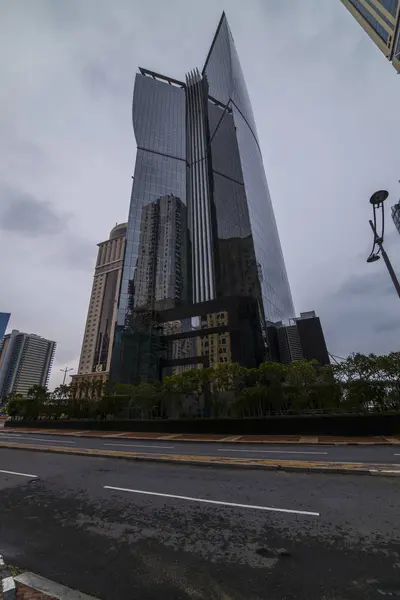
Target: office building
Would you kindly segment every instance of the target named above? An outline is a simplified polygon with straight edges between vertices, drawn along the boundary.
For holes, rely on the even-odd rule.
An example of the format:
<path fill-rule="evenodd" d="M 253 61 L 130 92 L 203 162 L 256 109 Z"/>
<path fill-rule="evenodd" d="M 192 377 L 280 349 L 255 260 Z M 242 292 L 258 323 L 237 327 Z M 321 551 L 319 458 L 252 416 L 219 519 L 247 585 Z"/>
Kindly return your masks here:
<path fill-rule="evenodd" d="M 0 347 L 7 328 L 10 316 L 10 313 L 8 313 L 0 312 Z"/>
<path fill-rule="evenodd" d="M 316 360 L 322 365 L 329 365 L 330 361 L 324 335 L 319 317 L 318 318 L 313 310 L 308 312 L 300 313 L 300 317 L 291 319 L 288 325 L 281 322 L 267 324 L 267 328 L 269 345 L 269 354 L 268 358 L 273 361 L 289 364 L 297 361 L 306 360 Z"/>
<path fill-rule="evenodd" d="M 72 376 L 72 382 L 77 383 L 83 380 L 108 380 L 118 299 L 119 290 L 121 283 L 122 269 L 126 237 L 127 223 L 115 224 L 110 233 L 109 239 L 98 244 L 98 252 L 84 335 L 83 340 L 78 370 L 77 374 Z"/>
<path fill-rule="evenodd" d="M 400 235 L 400 200 L 397 204 L 392 207 L 391 212 L 393 221 L 398 232 Z"/>
<path fill-rule="evenodd" d="M 370 37 L 393 65 L 398 72 L 400 72 L 400 0 L 341 0 L 350 12 L 363 28 Z"/>
<path fill-rule="evenodd" d="M 13 393 L 19 394 L 25 397 L 32 386 L 39 385 L 47 387 L 56 347 L 56 343 L 34 334 L 29 334 L 14 330 L 11 333 L 5 336 L 3 342 L 0 353 L 0 398 L 5 398 L 8 394 Z"/>
<path fill-rule="evenodd" d="M 193 68 L 182 81 L 140 67 L 135 80 L 133 103 L 133 126 L 137 144 L 137 152 L 128 223 L 126 247 L 111 370 L 113 381 L 133 382 L 145 378 L 156 378 L 160 370 L 156 357 L 165 359 L 163 324 L 203 315 L 227 312 L 240 314 L 245 326 L 255 325 L 257 342 L 248 361 L 253 364 L 259 360 L 259 340 L 266 335 L 265 320 L 286 320 L 294 316 L 294 309 L 250 101 L 232 35 L 223 13 L 202 71 Z M 203 338 L 191 347 L 201 359 L 205 347 Z M 173 310 L 171 320 L 161 313 Z M 132 366 L 140 364 L 140 375 Z M 183 356 L 184 348 L 175 351 Z M 160 221 L 164 213 L 165 227 Z M 254 325 L 254 314 L 259 322 Z M 235 298 L 236 308 L 231 307 Z"/>

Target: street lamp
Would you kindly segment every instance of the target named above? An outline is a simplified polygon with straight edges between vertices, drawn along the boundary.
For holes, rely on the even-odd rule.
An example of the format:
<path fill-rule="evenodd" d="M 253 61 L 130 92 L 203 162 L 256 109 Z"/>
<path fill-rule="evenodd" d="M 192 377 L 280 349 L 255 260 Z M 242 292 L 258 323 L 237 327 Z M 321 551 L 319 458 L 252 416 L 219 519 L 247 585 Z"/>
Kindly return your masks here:
<path fill-rule="evenodd" d="M 68 372 L 73 370 L 73 368 L 69 368 L 65 367 L 65 369 L 60 369 L 60 371 L 64 373 L 63 384 L 63 385 L 65 384 L 66 376 Z"/>
<path fill-rule="evenodd" d="M 386 190 L 380 190 L 373 194 L 370 199 L 373 209 L 373 221 L 369 219 L 369 223 L 374 235 L 373 246 L 367 261 L 368 263 L 372 263 L 378 261 L 381 255 L 385 263 L 395 288 L 399 297 L 400 297 L 400 285 L 387 254 L 383 247 L 384 231 L 384 202 L 387 198 L 389 194 Z M 377 212 L 380 208 L 381 218 L 381 232 L 378 236 L 377 229 Z"/>

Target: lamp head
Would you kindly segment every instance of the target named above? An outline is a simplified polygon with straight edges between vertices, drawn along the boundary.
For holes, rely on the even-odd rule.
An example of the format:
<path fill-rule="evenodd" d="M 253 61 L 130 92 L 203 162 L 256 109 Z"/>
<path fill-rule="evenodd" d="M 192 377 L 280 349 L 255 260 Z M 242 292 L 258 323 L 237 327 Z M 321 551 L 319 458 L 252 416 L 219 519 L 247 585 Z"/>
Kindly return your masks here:
<path fill-rule="evenodd" d="M 380 258 L 381 257 L 377 254 L 371 254 L 367 259 L 367 263 L 372 263 L 378 261 Z"/>
<path fill-rule="evenodd" d="M 388 191 L 384 190 L 379 190 L 372 195 L 370 199 L 370 203 L 374 206 L 378 206 L 382 204 L 387 198 L 389 194 Z"/>

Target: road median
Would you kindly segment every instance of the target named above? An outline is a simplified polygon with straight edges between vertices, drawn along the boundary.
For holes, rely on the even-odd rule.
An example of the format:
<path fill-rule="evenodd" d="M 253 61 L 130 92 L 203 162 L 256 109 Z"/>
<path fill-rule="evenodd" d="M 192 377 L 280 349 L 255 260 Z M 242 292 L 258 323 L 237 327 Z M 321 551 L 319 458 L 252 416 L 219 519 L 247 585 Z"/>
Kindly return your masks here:
<path fill-rule="evenodd" d="M 363 436 L 305 435 L 238 435 L 216 434 L 173 433 L 120 431 L 104 430 L 84 430 L 53 428 L 12 427 L 8 425 L 0 434 L 0 441 L 2 435 L 13 434 L 19 435 L 24 433 L 31 434 L 66 436 L 82 438 L 112 438 L 134 440 L 150 440 L 184 442 L 255 444 L 323 445 L 336 446 L 346 446 L 350 445 L 361 446 L 393 446 L 400 445 L 400 436 Z"/>
<path fill-rule="evenodd" d="M 4 448 L 29 451 L 106 458 L 110 458 L 162 463 L 231 468 L 238 468 L 257 469 L 292 472 L 343 474 L 353 474 L 383 476 L 400 476 L 400 465 L 388 464 L 354 463 L 332 462 L 304 461 L 264 459 L 228 458 L 205 456 L 181 455 L 119 451 L 115 450 L 89 449 L 27 444 L 20 444 L 12 442 L 0 442 L 0 448 Z"/>

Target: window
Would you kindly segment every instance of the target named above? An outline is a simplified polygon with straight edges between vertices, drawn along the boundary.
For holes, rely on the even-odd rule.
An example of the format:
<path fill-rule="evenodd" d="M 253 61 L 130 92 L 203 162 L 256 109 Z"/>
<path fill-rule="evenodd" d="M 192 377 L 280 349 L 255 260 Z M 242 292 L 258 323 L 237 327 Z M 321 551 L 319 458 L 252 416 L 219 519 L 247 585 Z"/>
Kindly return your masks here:
<path fill-rule="evenodd" d="M 358 0 L 350 0 L 351 3 L 370 25 L 379 36 L 387 43 L 389 38 L 389 35 L 387 31 L 373 16 L 371 12 Z"/>
<path fill-rule="evenodd" d="M 396 16 L 396 12 L 398 5 L 398 0 L 378 0 L 379 4 L 380 4 L 389 12 L 395 17 Z"/>

